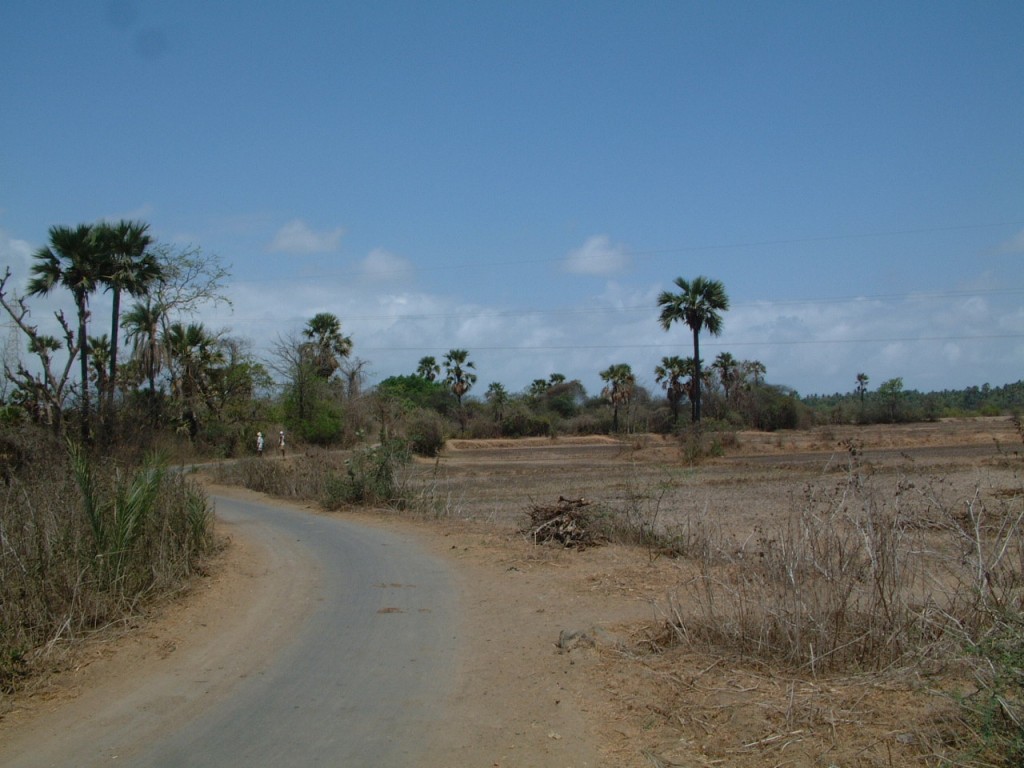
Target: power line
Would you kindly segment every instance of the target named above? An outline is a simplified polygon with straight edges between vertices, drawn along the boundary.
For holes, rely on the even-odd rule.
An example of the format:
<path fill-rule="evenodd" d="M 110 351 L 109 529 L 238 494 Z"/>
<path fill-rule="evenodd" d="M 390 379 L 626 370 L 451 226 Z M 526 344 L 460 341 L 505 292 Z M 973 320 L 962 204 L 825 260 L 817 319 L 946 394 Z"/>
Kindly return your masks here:
<path fill-rule="evenodd" d="M 592 307 L 581 307 L 565 309 L 535 309 L 527 308 L 500 310 L 484 310 L 464 312 L 452 312 L 393 314 L 347 315 L 341 319 L 345 322 L 375 320 L 393 321 L 415 320 L 474 319 L 533 316 L 561 316 L 606 315 L 640 312 L 658 312 L 657 306 L 652 304 L 639 305 Z M 1024 288 L 1001 288 L 980 290 L 921 293 L 883 294 L 849 297 L 767 300 L 759 300 L 732 304 L 731 309 L 769 305 L 774 306 L 790 306 L 871 302 L 888 302 L 906 300 L 931 300 L 1024 294 Z M 255 316 L 240 316 L 232 314 L 224 316 L 242 322 L 263 319 Z"/>
<path fill-rule="evenodd" d="M 775 341 L 736 341 L 722 342 L 706 341 L 702 342 L 702 348 L 739 347 L 755 347 L 818 345 L 866 344 L 965 341 L 1024 339 L 1024 334 L 985 334 L 984 335 L 938 336 L 840 339 L 818 339 Z M 546 351 L 659 349 L 680 347 L 680 343 L 666 342 L 655 344 L 613 344 L 593 345 L 583 344 L 561 345 L 532 345 L 528 346 L 500 345 L 481 346 L 473 344 L 473 351 L 512 351 L 521 352 Z M 444 349 L 449 345 L 422 344 L 408 347 L 362 346 L 360 351 L 381 352 L 402 352 Z"/>

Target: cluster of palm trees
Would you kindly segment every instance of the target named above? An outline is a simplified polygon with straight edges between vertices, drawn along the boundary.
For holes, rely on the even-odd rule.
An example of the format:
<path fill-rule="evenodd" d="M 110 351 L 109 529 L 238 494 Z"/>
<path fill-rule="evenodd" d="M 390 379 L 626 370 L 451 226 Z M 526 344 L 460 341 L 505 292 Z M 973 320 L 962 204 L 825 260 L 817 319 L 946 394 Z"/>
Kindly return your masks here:
<path fill-rule="evenodd" d="M 440 364 L 434 356 L 424 356 L 419 360 L 416 371 L 416 375 L 430 382 L 435 382 L 443 371 L 444 375 L 443 382 L 456 398 L 461 408 L 464 397 L 477 381 L 477 375 L 474 371 L 476 366 L 474 362 L 469 359 L 469 350 L 461 349 L 450 349 Z"/>
<path fill-rule="evenodd" d="M 197 401 L 210 395 L 212 371 L 225 359 L 219 339 L 200 324 L 171 322 L 171 309 L 186 305 L 197 297 L 183 294 L 171 297 L 168 290 L 182 289 L 181 264 L 167 257 L 167 252 L 158 248 L 145 221 L 125 221 L 50 227 L 48 243 L 34 252 L 27 292 L 28 296 L 46 296 L 58 288 L 68 290 L 74 299 L 77 331 L 64 322 L 62 312 L 57 316 L 66 330 L 64 344 L 70 361 L 77 359 L 80 371 L 78 391 L 81 438 L 84 444 L 94 442 L 92 392 L 95 387 L 101 434 L 106 442 L 115 433 L 116 395 L 126 378 L 120 371 L 121 329 L 131 350 L 131 376 L 139 383 L 148 382 L 151 405 L 156 402 L 157 378 L 164 370 L 169 374 L 171 394 L 183 407 L 182 417 L 195 431 Z M 110 294 L 111 324 L 109 334 L 90 335 L 91 301 L 100 290 Z M 29 349 L 36 354 L 57 352 L 62 343 L 22 321 L 18 323 L 29 337 Z M 53 388 L 55 376 L 49 374 L 49 359 L 43 359 L 48 379 L 25 397 L 40 399 L 40 389 Z M 25 315 L 21 301 L 4 306 L 16 321 Z M 206 268 L 186 259 L 185 266 L 194 271 L 183 279 L 187 282 Z M 61 397 L 54 406 L 53 427 L 60 431 Z M 121 312 L 124 295 L 136 300 L 126 312 Z M 22 381 L 30 384 L 29 376 L 23 375 Z"/>
<path fill-rule="evenodd" d="M 34 296 L 47 295 L 58 287 L 69 290 L 75 302 L 77 321 L 77 348 L 80 370 L 81 429 L 83 442 L 91 442 L 89 367 L 90 351 L 94 345 L 110 367 L 101 375 L 99 396 L 106 430 L 112 428 L 114 387 L 117 375 L 121 295 L 126 294 L 136 297 L 144 295 L 161 274 L 159 262 L 149 249 L 153 242 L 146 223 L 122 221 L 115 224 L 103 223 L 93 225 L 81 224 L 76 227 L 54 226 L 49 229 L 49 244 L 35 251 L 27 294 Z M 94 339 L 88 335 L 89 299 L 101 286 L 112 293 L 112 319 L 110 336 Z"/>

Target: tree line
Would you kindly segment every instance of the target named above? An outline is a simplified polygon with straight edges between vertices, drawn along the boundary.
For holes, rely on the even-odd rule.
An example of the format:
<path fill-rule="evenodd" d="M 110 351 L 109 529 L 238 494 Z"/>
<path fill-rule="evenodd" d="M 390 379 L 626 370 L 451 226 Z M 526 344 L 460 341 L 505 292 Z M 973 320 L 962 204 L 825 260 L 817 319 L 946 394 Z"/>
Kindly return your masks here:
<path fill-rule="evenodd" d="M 440 359 L 424 355 L 412 371 L 366 388 L 367 361 L 354 356 L 356 345 L 335 313 L 318 312 L 298 331 L 277 336 L 266 359 L 257 358 L 248 342 L 194 321 L 201 306 L 226 301 L 222 287 L 228 275 L 217 259 L 194 248 L 173 248 L 153 240 L 144 221 L 51 227 L 48 244 L 34 252 L 25 296 L 11 290 L 9 268 L 0 281 L 0 304 L 17 330 L 19 345 L 5 348 L 0 404 L 5 422 L 32 421 L 62 435 L 72 424 L 83 444 L 148 441 L 180 435 L 226 455 L 242 452 L 258 431 L 287 430 L 305 443 L 348 445 L 376 432 L 382 438 L 402 436 L 435 451 L 447 434 L 478 437 L 605 433 L 628 431 L 679 432 L 703 424 L 707 428 L 793 429 L 824 421 L 892 421 L 1021 406 L 1020 384 L 994 392 L 986 386 L 974 394 L 905 392 L 901 379 L 889 380 L 871 392 L 869 375 L 858 373 L 851 393 L 800 398 L 794 389 L 767 383 L 765 364 L 723 352 L 707 365 L 700 356 L 701 334 L 720 335 L 730 303 L 724 284 L 708 277 L 680 278 L 657 298 L 660 325 L 666 332 L 685 325 L 691 338 L 692 355 L 663 356 L 651 373 L 661 393 L 647 391 L 626 361 L 598 372 L 604 387 L 592 397 L 579 381 L 553 371 L 514 394 L 494 381 L 478 396 L 478 372 L 469 349 L 451 349 Z M 32 322 L 28 300 L 59 291 L 70 297 L 75 313 L 71 320 L 60 309 L 54 313 L 59 335 L 45 334 Z M 91 325 L 91 308 L 102 296 L 110 303 L 111 327 L 100 334 Z"/>

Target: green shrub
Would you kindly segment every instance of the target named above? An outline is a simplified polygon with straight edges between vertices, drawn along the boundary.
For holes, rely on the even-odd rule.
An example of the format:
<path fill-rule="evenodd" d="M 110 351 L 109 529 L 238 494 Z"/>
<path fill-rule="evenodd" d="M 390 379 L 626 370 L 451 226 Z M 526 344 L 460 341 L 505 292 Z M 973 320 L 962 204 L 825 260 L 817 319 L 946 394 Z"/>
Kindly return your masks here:
<path fill-rule="evenodd" d="M 332 510 L 348 504 L 401 504 L 401 495 L 398 491 L 397 469 L 410 461 L 408 445 L 403 441 L 392 440 L 377 446 L 356 451 L 347 462 L 347 472 L 343 475 L 332 475 L 327 478 L 322 504 L 326 509 Z"/>
<path fill-rule="evenodd" d="M 443 450 L 445 443 L 444 422 L 440 415 L 433 411 L 420 409 L 413 413 L 408 423 L 407 430 L 410 450 L 417 455 L 431 458 L 437 456 Z"/>
<path fill-rule="evenodd" d="M 325 446 L 341 443 L 343 432 L 343 419 L 341 413 L 333 409 L 322 408 L 310 417 L 299 422 L 294 427 L 294 431 L 301 440 L 312 445 Z"/>

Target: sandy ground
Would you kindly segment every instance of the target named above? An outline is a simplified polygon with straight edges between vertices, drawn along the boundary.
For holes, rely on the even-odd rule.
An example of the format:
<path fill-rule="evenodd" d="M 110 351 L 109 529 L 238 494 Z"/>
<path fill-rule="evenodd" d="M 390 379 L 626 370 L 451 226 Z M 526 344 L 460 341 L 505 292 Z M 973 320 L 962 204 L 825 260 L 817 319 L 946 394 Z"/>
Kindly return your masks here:
<path fill-rule="evenodd" d="M 920 758 L 919 734 L 949 703 L 921 693 L 920 681 L 908 674 L 836 679 L 787 674 L 693 647 L 660 648 L 657 632 L 692 576 L 691 564 L 637 548 L 610 546 L 574 551 L 536 546 L 516 532 L 530 503 L 580 496 L 634 504 L 637 510 L 668 526 L 675 515 L 712 510 L 719 521 L 740 533 L 791 509 L 812 482 L 832 482 L 849 460 L 849 440 L 862 446 L 861 460 L 875 472 L 939 478 L 950 495 L 982 485 L 985 493 L 1012 497 L 1021 486 L 1020 436 L 1009 419 L 981 419 L 902 427 L 824 429 L 806 433 L 742 434 L 723 456 L 695 468 L 682 465 L 677 446 L 659 438 L 468 442 L 452 441 L 441 460 L 417 468 L 445 511 L 440 520 L 420 521 L 366 513 L 343 513 L 364 523 L 414 532 L 424 546 L 452 562 L 458 577 L 471 653 L 464 659 L 452 712 L 452 733 L 440 741 L 458 746 L 434 764 L 510 766 L 900 765 Z M 260 556 L 228 527 L 220 527 L 231 543 L 205 577 L 182 599 L 161 607 L 148 621 L 114 641 L 90 647 L 73 665 L 18 698 L 0 721 L 0 739 L 33 737 L 60 709 L 73 708 L 81 690 L 151 674 L 171 656 L 200 652 L 212 636 L 244 623 L 253 594 L 268 586 Z"/>

